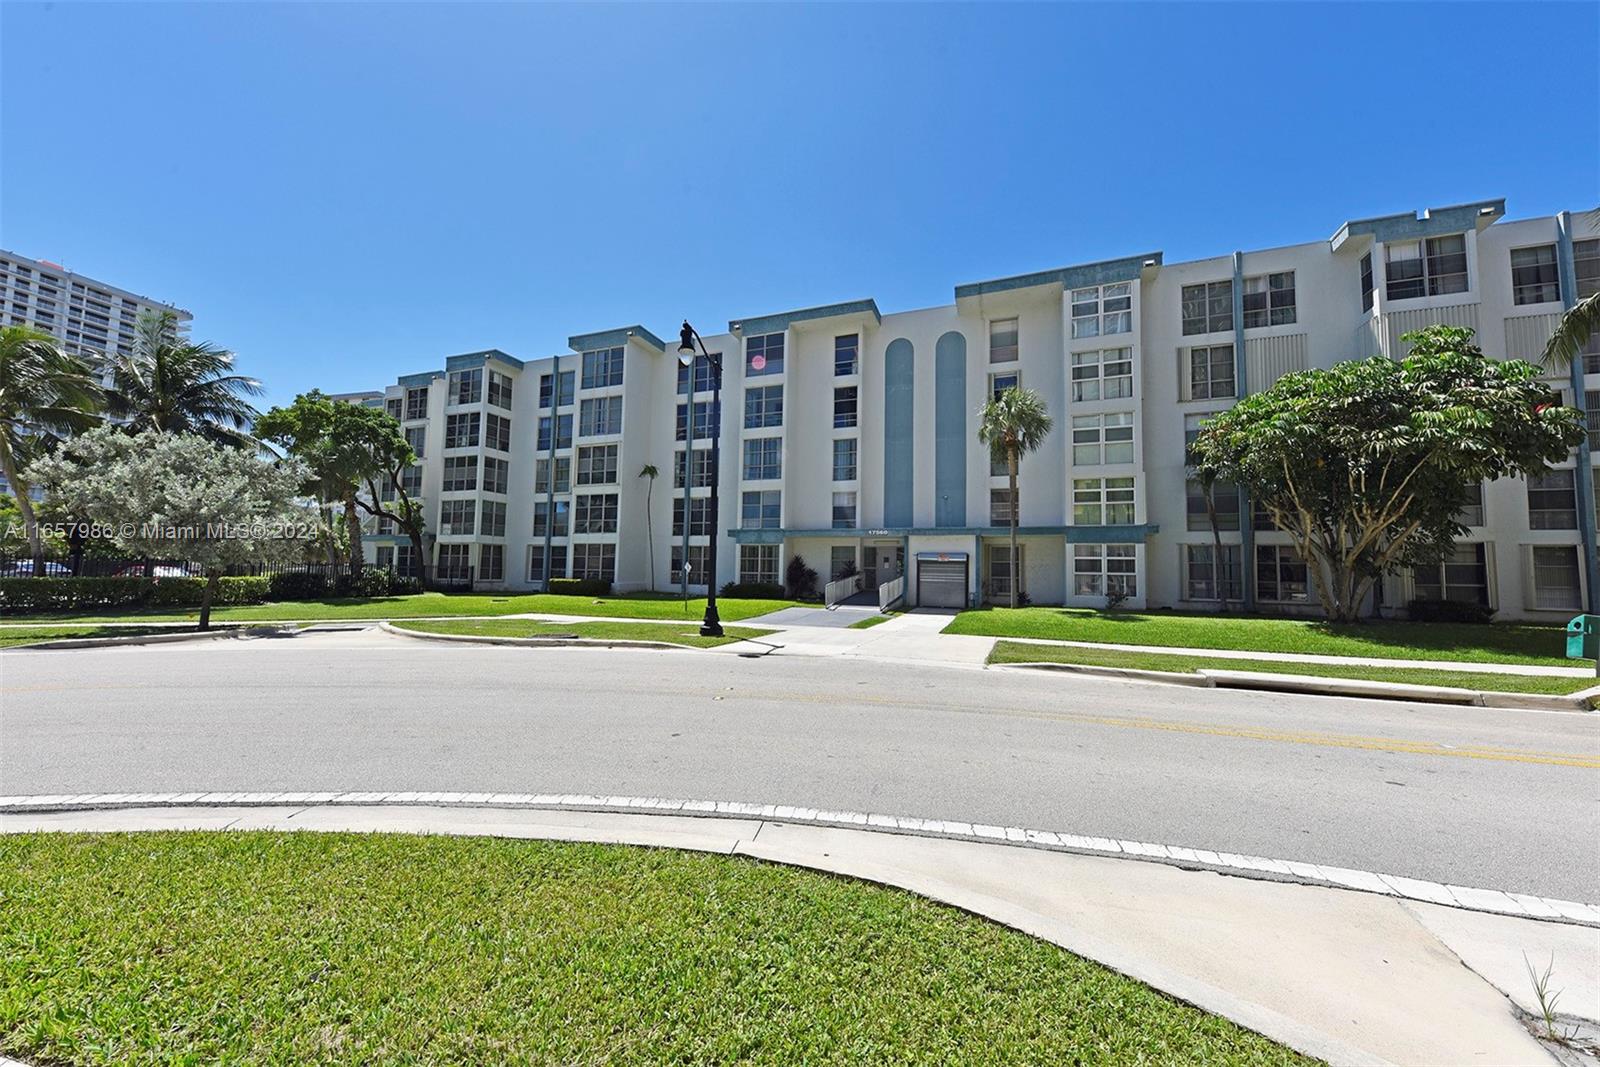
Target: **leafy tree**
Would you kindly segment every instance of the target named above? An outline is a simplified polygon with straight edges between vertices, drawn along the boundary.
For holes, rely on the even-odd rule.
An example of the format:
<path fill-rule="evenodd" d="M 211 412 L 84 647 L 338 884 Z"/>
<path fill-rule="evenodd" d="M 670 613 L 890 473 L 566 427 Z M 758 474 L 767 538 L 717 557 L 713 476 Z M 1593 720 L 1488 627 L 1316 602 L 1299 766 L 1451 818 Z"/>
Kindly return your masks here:
<path fill-rule="evenodd" d="M 247 449 L 218 448 L 204 436 L 148 430 L 133 436 L 109 425 L 67 441 L 56 454 L 34 464 L 31 473 L 72 513 L 109 529 L 116 544 L 126 552 L 158 559 L 180 555 L 203 566 L 207 578 L 198 627 L 208 630 L 212 605 L 221 574 L 227 567 L 293 559 L 301 550 L 304 537 L 316 533 L 295 501 L 307 472 L 296 459 L 270 461 Z"/>
<path fill-rule="evenodd" d="M 648 478 L 647 488 L 646 526 L 651 578 L 650 589 L 655 590 L 655 559 L 653 547 L 653 527 L 651 503 L 654 483 L 659 474 L 658 468 L 652 464 L 645 464 L 638 477 Z"/>
<path fill-rule="evenodd" d="M 1542 358 L 1546 367 L 1565 367 L 1571 364 L 1590 337 L 1600 329 L 1600 291 L 1587 297 L 1566 311 L 1548 343 Z"/>
<path fill-rule="evenodd" d="M 1480 481 L 1537 472 L 1565 459 L 1585 434 L 1578 411 L 1562 406 L 1533 363 L 1489 360 L 1472 341 L 1472 330 L 1438 325 L 1403 337 L 1413 348 L 1402 362 L 1379 357 L 1286 376 L 1268 390 L 1248 397 L 1203 425 L 1190 451 L 1200 477 L 1240 484 L 1288 535 L 1307 566 L 1328 619 L 1352 622 L 1376 580 L 1402 566 L 1439 563 L 1465 529 L 1457 519 Z"/>
<path fill-rule="evenodd" d="M 1018 490 L 1018 470 L 1020 458 L 1037 450 L 1053 428 L 1053 420 L 1040 393 L 1014 386 L 989 400 L 980 411 L 979 442 L 989 446 L 992 460 L 1006 463 L 1009 479 L 1010 501 L 1010 587 L 1011 607 L 1017 607 L 1020 579 L 1018 561 L 1017 535 L 1020 513 Z"/>
<path fill-rule="evenodd" d="M 0 469 L 12 493 L 33 558 L 33 574 L 42 575 L 45 546 L 22 470 L 61 436 L 85 431 L 97 424 L 104 397 L 89 367 L 81 359 L 63 353 L 53 337 L 30 328 L 13 326 L 0 329 Z"/>
<path fill-rule="evenodd" d="M 261 394 L 261 384 L 255 379 L 233 373 L 234 354 L 207 343 L 187 341 L 178 335 L 176 316 L 168 312 L 147 312 L 139 317 L 132 353 L 117 358 L 113 366 L 113 386 L 108 410 L 134 432 L 153 430 L 174 433 L 195 433 L 221 444 L 243 446 L 250 443 L 248 430 L 257 413 L 246 398 Z"/>

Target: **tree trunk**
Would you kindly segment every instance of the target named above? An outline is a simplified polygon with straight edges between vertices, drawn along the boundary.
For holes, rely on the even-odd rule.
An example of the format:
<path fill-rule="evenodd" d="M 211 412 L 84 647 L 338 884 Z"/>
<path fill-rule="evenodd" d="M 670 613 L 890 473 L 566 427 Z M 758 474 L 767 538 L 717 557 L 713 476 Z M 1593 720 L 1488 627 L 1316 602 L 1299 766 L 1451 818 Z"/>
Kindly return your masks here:
<path fill-rule="evenodd" d="M 44 549 L 43 540 L 26 484 L 20 478 L 11 449 L 5 443 L 0 443 L 0 467 L 13 494 L 24 524 L 24 529 L 33 557 L 32 576 L 41 577 L 44 573 Z"/>
<path fill-rule="evenodd" d="M 647 537 L 651 577 L 650 588 L 653 593 L 656 589 L 656 573 L 653 540 L 652 502 L 654 478 L 652 475 L 649 479 L 647 486 L 647 502 L 646 519 Z M 552 478 L 554 473 L 552 469 Z"/>
<path fill-rule="evenodd" d="M 327 560 L 330 570 L 337 567 L 337 557 L 336 542 L 333 532 L 332 509 L 331 502 L 325 501 L 322 506 L 324 523 L 323 536 Z"/>
<path fill-rule="evenodd" d="M 208 631 L 210 626 L 210 616 L 215 593 L 220 583 L 220 571 L 214 568 L 208 569 L 201 605 L 198 626 L 199 631 Z"/>
<path fill-rule="evenodd" d="M 344 504 L 349 543 L 349 562 L 352 586 L 360 579 L 363 565 L 363 549 L 361 535 L 361 523 L 355 493 L 351 492 L 347 497 Z"/>
<path fill-rule="evenodd" d="M 1223 563 L 1224 558 L 1223 547 L 1217 522 L 1213 492 L 1214 486 L 1208 483 L 1202 485 L 1208 518 L 1213 535 L 1213 571 L 1217 594 L 1222 612 L 1228 612 L 1229 606 L 1226 591 Z M 1246 521 L 1241 508 L 1241 522 Z M 1241 568 L 1243 563 L 1241 553 Z"/>
<path fill-rule="evenodd" d="M 427 562 L 424 552 L 423 540 L 419 527 L 407 526 L 407 532 L 413 548 L 413 555 L 415 575 L 418 580 L 420 588 L 424 591 L 428 589 L 427 576 Z"/>
<path fill-rule="evenodd" d="M 1020 514 L 1020 505 L 1017 486 L 1018 464 L 1017 449 L 1013 446 L 1008 451 L 1008 467 L 1010 502 L 1010 556 L 1009 560 L 1010 580 L 1010 605 L 1014 610 L 1018 605 L 1018 591 L 1020 576 L 1017 539 Z"/>

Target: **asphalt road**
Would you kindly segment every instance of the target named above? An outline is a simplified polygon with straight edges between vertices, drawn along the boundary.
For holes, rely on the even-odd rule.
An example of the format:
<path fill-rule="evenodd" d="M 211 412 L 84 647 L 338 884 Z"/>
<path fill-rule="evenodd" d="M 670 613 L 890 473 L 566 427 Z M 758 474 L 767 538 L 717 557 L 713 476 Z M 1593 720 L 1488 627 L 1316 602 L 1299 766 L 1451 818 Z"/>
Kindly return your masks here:
<path fill-rule="evenodd" d="M 1301 860 L 1584 901 L 1600 898 L 1600 717 L 1153 686 L 1054 674 L 906 665 L 858 659 L 442 645 L 369 632 L 132 648 L 0 653 L 0 793 L 346 790 L 569 792 L 738 800 L 999 823 Z"/>

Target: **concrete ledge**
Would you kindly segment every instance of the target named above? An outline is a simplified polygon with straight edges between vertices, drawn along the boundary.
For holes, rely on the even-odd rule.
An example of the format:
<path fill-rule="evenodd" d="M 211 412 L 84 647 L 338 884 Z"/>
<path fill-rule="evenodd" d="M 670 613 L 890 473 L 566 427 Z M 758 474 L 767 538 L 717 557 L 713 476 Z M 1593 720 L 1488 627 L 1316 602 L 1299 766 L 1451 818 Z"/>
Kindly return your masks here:
<path fill-rule="evenodd" d="M 224 624 L 223 627 L 203 632 L 161 633 L 122 637 L 66 638 L 46 641 L 4 649 L 0 653 L 15 651 L 55 650 L 175 643 L 187 641 L 260 637 L 295 632 L 292 628 L 276 626 L 252 626 L 246 627 Z"/>
<path fill-rule="evenodd" d="M 416 639 L 449 642 L 536 647 L 611 647 L 682 651 L 706 651 L 698 648 L 673 643 L 634 639 L 618 639 L 567 637 L 513 637 L 486 635 L 446 634 L 407 629 L 384 620 L 378 627 L 385 632 Z"/>
<path fill-rule="evenodd" d="M 1216 684 L 1213 680 L 1199 673 L 1159 671 L 1133 668 L 1122 668 L 1052 662 L 1039 662 L 1013 663 L 995 665 L 1001 668 L 1023 668 L 1032 670 L 1055 671 L 1195 687 L 1213 688 Z"/>

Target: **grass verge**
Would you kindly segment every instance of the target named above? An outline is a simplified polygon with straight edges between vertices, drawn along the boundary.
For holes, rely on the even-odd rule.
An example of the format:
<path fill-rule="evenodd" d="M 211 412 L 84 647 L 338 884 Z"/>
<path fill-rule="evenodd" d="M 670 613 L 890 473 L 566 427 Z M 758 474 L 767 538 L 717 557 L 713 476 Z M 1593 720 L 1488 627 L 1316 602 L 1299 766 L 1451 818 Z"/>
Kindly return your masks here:
<path fill-rule="evenodd" d="M 1190 648 L 1281 652 L 1385 658 L 1578 666 L 1590 661 L 1564 659 L 1565 637 L 1562 627 L 1518 623 L 1474 624 L 1383 621 L 1339 625 L 1314 620 L 1276 617 L 1119 611 L 1113 612 L 1057 607 L 985 608 L 963 612 L 945 629 L 944 633 Z"/>
<path fill-rule="evenodd" d="M 745 639 L 762 637 L 772 632 L 764 629 L 724 627 L 724 638 L 702 637 L 698 632 L 699 620 L 688 621 L 681 626 L 657 622 L 542 623 L 530 620 L 511 619 L 413 621 L 396 623 L 397 628 L 432 633 L 500 637 L 551 637 L 573 635 L 581 637 L 668 642 L 689 647 L 714 647 Z"/>
<path fill-rule="evenodd" d="M 554 1063 L 903 1062 L 1304 1064 L 1307 1060 L 1266 1039 L 1045 942 L 899 890 L 732 857 L 590 844 L 372 834 L 230 832 L 4 835 L 0 845 L 0 1052 L 49 1064 L 202 1063 Z"/>
<path fill-rule="evenodd" d="M 1270 660 L 1252 660 L 1165 653 L 1151 653 L 998 641 L 988 661 L 992 664 L 1046 662 L 1188 673 L 1203 669 L 1226 669 L 1303 676 L 1358 679 L 1397 683 L 1451 687 L 1486 691 L 1559 695 L 1571 694 L 1597 684 L 1594 678 L 1541 677 L 1504 674 L 1345 665 L 1301 663 Z"/>
<path fill-rule="evenodd" d="M 24 646 L 40 642 L 69 639 L 127 637 L 155 634 L 182 633 L 193 632 L 189 629 L 170 627 L 140 627 L 120 626 L 112 627 L 88 625 L 65 626 L 56 625 L 52 626 L 30 626 L 0 627 L 0 648 Z"/>
<path fill-rule="evenodd" d="M 396 619 L 435 616 L 486 616 L 539 613 L 616 618 L 673 619 L 699 620 L 705 612 L 705 599 L 692 597 L 689 601 L 667 594 L 596 597 L 535 594 L 515 595 L 425 593 L 394 597 L 275 602 L 266 604 L 222 607 L 213 610 L 214 621 L 242 621 Z M 146 619 L 153 621 L 180 621 L 198 618 L 198 608 L 173 612 L 169 610 L 39 615 L 16 621 L 64 621 L 95 622 Z M 734 621 L 804 604 L 785 600 L 718 598 L 718 611 L 724 621 Z"/>
<path fill-rule="evenodd" d="M 886 622 L 890 619 L 891 615 L 887 614 L 880 614 L 869 616 L 850 624 L 847 628 L 856 629 L 868 629 Z"/>

